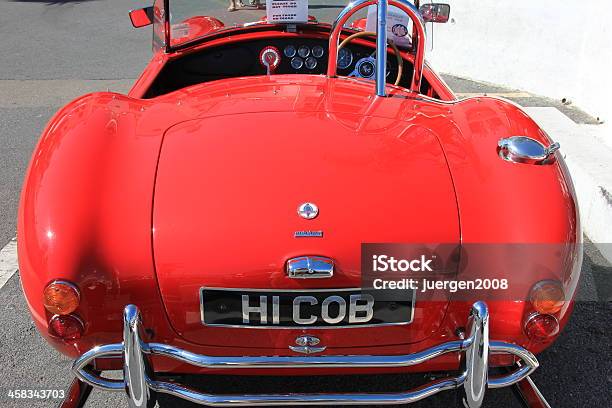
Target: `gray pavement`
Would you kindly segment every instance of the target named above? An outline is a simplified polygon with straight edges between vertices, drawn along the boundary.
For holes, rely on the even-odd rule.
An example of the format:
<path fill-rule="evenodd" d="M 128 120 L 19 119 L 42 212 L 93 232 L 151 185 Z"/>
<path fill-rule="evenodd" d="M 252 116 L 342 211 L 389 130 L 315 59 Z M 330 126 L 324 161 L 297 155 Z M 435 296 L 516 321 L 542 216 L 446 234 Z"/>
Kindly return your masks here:
<path fill-rule="evenodd" d="M 0 249 L 15 235 L 15 223 L 20 187 L 27 164 L 40 132 L 53 113 L 63 104 L 82 93 L 108 89 L 125 92 L 150 57 L 150 29 L 132 30 L 126 12 L 148 2 L 99 0 L 79 1 L 0 0 L 0 99 Z M 609 278 L 612 268 L 590 244 L 585 255 L 581 293 L 572 321 L 558 342 L 539 357 L 543 366 L 532 376 L 553 407 L 608 406 L 612 396 L 612 356 L 608 331 L 612 325 Z M 8 399 L 8 389 L 67 389 L 70 382 L 69 361 L 47 346 L 35 329 L 20 290 L 19 275 L 15 274 L 0 291 L 0 407 L 52 407 L 58 402 Z M 463 94 L 486 93 L 504 94 L 519 103 L 531 106 L 556 106 L 578 123 L 593 123 L 594 119 L 572 107 L 562 103 L 489 84 L 446 75 L 445 79 L 455 91 Z M 284 380 L 283 388 L 321 389 L 327 385 L 338 390 L 353 388 L 383 391 L 401 388 L 415 379 L 402 376 L 376 376 L 355 378 L 348 376 L 329 378 L 305 378 Z M 248 389 L 254 385 L 247 379 L 213 378 L 207 384 L 214 389 L 228 392 Z M 122 395 L 94 391 L 87 407 L 125 406 Z M 509 390 L 495 390 L 487 394 L 487 407 L 518 407 Z M 448 393 L 423 403 L 419 406 L 460 406 L 456 395 Z M 273 389 L 278 386 L 277 379 L 258 378 L 257 387 Z M 181 406 L 174 399 L 164 398 L 161 406 Z M 226 2 L 210 0 L 216 9 L 222 10 Z M 321 8 L 317 13 L 338 13 L 336 8 Z"/>
<path fill-rule="evenodd" d="M 572 105 L 570 101 L 557 100 L 537 95 L 530 94 L 520 90 L 512 89 L 481 81 L 454 76 L 450 74 L 443 74 L 446 83 L 456 92 L 461 96 L 470 96 L 477 94 L 499 95 L 508 99 L 522 106 L 529 107 L 555 107 L 575 122 L 579 124 L 590 124 L 595 125 L 600 122 L 595 118 L 576 107 Z"/>

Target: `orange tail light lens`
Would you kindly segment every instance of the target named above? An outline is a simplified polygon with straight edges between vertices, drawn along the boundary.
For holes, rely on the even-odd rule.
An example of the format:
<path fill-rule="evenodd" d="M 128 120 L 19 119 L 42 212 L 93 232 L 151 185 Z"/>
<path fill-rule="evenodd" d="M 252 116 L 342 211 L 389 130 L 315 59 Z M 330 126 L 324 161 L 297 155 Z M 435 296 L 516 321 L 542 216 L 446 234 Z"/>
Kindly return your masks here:
<path fill-rule="evenodd" d="M 559 312 L 565 304 L 565 295 L 562 287 L 560 283 L 556 281 L 549 280 L 539 282 L 531 289 L 530 300 L 535 310 L 540 313 L 545 314 L 554 314 Z"/>
<path fill-rule="evenodd" d="M 76 310 L 80 301 L 80 293 L 76 286 L 68 282 L 62 281 L 55 281 L 47 285 L 43 294 L 43 300 L 45 308 L 51 313 L 55 315 L 68 315 Z"/>

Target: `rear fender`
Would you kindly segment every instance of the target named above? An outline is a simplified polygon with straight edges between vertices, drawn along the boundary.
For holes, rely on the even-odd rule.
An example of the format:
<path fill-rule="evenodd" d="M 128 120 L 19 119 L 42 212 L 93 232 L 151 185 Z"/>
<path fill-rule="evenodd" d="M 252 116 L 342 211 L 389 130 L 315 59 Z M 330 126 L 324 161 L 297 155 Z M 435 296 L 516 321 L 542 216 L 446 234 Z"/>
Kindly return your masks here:
<path fill-rule="evenodd" d="M 555 152 L 555 162 L 545 165 L 533 165 L 508 162 L 498 156 L 498 141 L 509 136 L 528 136 L 548 146 L 553 141 L 520 107 L 508 101 L 496 98 L 480 97 L 467 99 L 453 104 L 449 110 L 448 121 L 440 122 L 447 128 L 438 131 L 454 182 L 460 216 L 461 238 L 464 250 L 459 277 L 465 279 L 505 277 L 510 280 L 510 292 L 500 295 L 480 292 L 484 301 L 488 296 L 491 320 L 491 338 L 507 341 L 511 339 L 535 352 L 540 351 L 553 342 L 530 344 L 523 331 L 524 318 L 533 311 L 526 300 L 533 285 L 540 280 L 553 279 L 561 282 L 565 291 L 566 305 L 557 316 L 561 331 L 571 315 L 582 263 L 582 235 L 576 194 L 561 151 Z M 460 302 L 475 294 L 457 292 L 454 297 L 460 301 L 451 303 L 449 320 L 459 322 L 466 315 L 471 302 Z"/>
<path fill-rule="evenodd" d="M 167 326 L 156 283 L 151 248 L 151 214 L 155 171 L 162 135 L 169 122 L 180 120 L 182 114 L 173 112 L 163 105 L 165 115 L 157 114 L 160 107 L 112 93 L 97 93 L 84 96 L 74 101 L 58 112 L 46 127 L 35 150 L 23 185 L 18 220 L 18 245 L 20 273 L 24 292 L 34 321 L 44 337 L 64 354 L 76 356 L 97 344 L 120 341 L 123 305 L 132 302 L 139 304 L 153 326 L 163 328 Z M 67 344 L 48 335 L 48 322 L 51 316 L 42 305 L 43 288 L 54 279 L 67 280 L 77 285 L 81 292 L 81 303 L 75 313 L 84 321 L 86 328 L 83 338 L 74 344 Z"/>

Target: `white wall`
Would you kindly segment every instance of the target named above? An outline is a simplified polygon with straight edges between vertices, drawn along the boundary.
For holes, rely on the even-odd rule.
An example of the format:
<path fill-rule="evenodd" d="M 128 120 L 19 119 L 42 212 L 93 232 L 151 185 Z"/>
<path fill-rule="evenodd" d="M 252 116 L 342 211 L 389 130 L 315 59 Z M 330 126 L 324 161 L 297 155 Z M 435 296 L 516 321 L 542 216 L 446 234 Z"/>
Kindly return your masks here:
<path fill-rule="evenodd" d="M 439 71 L 504 85 L 557 99 L 566 98 L 595 117 L 612 122 L 612 2 L 601 0 L 497 0 L 437 0 L 451 4 L 451 22 L 433 27 L 428 23 L 429 43 L 427 59 Z"/>

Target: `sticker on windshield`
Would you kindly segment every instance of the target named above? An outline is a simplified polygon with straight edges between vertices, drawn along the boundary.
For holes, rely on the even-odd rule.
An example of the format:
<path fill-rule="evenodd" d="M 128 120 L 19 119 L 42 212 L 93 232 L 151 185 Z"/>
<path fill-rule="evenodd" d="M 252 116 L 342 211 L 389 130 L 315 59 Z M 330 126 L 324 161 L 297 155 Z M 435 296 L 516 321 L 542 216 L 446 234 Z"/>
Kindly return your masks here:
<path fill-rule="evenodd" d="M 266 0 L 267 20 L 270 23 L 305 23 L 308 19 L 308 0 Z"/>
<path fill-rule="evenodd" d="M 181 24 L 173 24 L 171 27 L 171 37 L 175 39 L 187 37 L 189 34 L 189 28 L 190 28 L 189 24 L 183 23 L 179 23 Z"/>
<path fill-rule="evenodd" d="M 408 30 L 406 26 L 402 24 L 397 24 L 393 25 L 391 30 L 394 35 L 400 37 L 404 37 L 408 34 Z"/>
<path fill-rule="evenodd" d="M 400 9 L 394 6 L 389 6 L 387 13 L 387 31 L 388 39 L 392 40 L 399 47 L 403 47 L 407 48 L 411 46 L 411 40 L 410 35 L 412 24 L 408 15 Z M 369 6 L 367 16 L 366 27 L 366 31 L 376 32 L 377 24 L 377 10 L 376 6 Z"/>

